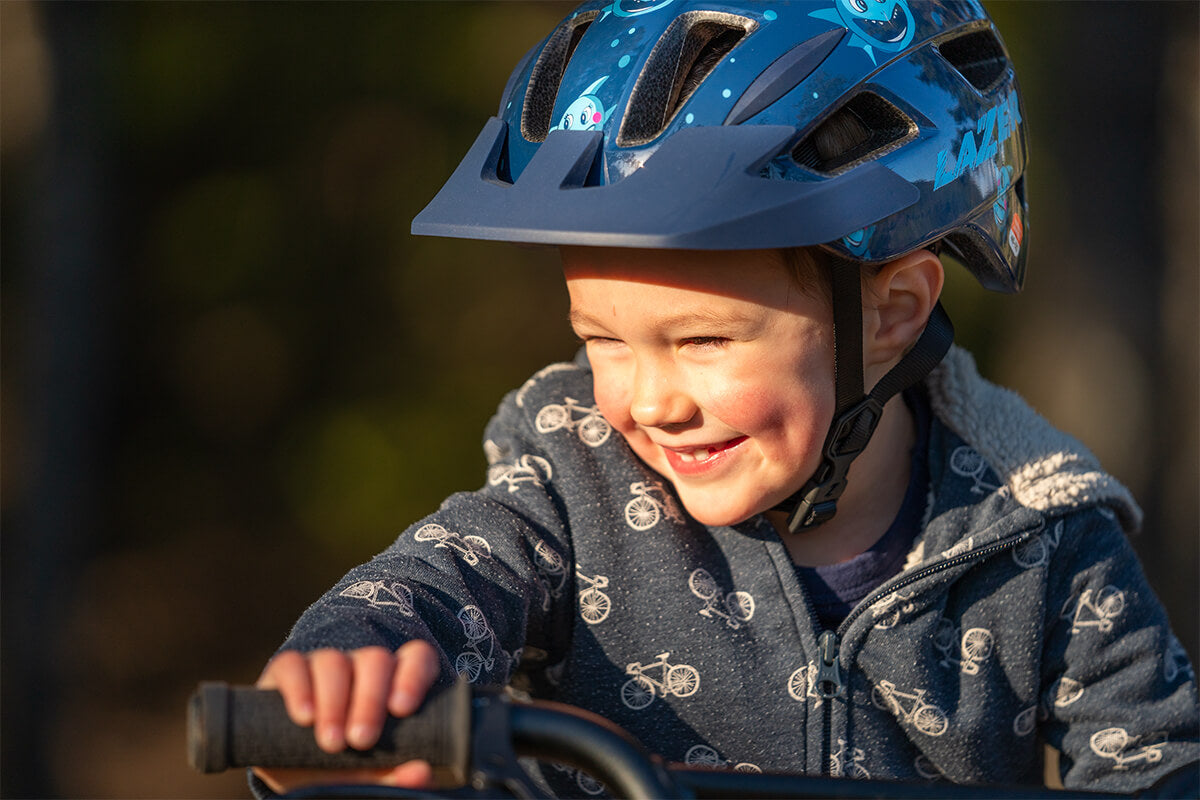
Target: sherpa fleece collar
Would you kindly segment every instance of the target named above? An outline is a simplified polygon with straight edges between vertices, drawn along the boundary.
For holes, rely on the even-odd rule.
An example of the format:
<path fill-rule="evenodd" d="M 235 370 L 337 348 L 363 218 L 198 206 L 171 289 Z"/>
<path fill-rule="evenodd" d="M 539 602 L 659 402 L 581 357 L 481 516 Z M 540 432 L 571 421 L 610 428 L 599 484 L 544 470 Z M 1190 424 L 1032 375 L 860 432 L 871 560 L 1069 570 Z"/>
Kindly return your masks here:
<path fill-rule="evenodd" d="M 1102 469 L 1097 459 L 1077 440 L 1053 427 L 1014 392 L 986 381 L 979 374 L 973 358 L 967 351 L 955 345 L 926 381 L 934 413 L 952 430 L 970 444 L 998 474 L 1021 505 L 1043 512 L 1099 504 L 1106 505 L 1117 513 L 1127 534 L 1139 530 L 1143 514 L 1129 490 Z"/>

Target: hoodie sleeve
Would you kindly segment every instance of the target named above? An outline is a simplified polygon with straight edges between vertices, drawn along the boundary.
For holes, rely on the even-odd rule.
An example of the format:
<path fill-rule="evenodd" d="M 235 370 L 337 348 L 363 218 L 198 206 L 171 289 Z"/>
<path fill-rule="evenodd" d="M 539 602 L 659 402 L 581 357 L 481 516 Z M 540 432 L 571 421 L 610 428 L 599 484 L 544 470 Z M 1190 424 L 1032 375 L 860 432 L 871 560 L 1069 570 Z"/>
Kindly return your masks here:
<path fill-rule="evenodd" d="M 522 659 L 552 663 L 566 651 L 569 628 L 573 556 L 555 481 L 554 455 L 539 446 L 550 439 L 535 435 L 532 413 L 522 406 L 520 392 L 507 397 L 487 428 L 484 449 L 490 463 L 485 484 L 479 491 L 454 494 L 434 513 L 409 527 L 383 552 L 349 572 L 301 616 L 281 649 L 308 651 L 320 648 L 354 649 L 374 644 L 393 649 L 413 638 L 427 639 L 440 651 L 443 683 L 449 684 L 460 673 L 477 683 L 502 684 L 509 682 Z"/>
<path fill-rule="evenodd" d="M 1060 772 L 1065 787 L 1125 792 L 1144 790 L 1200 759 L 1200 718 L 1195 677 L 1185 652 L 1171 631 L 1164 609 L 1147 582 L 1134 551 L 1112 513 L 1103 508 L 1084 511 L 1054 523 L 1056 543 L 1047 593 L 1042 709 L 1047 719 L 1043 728 L 1048 743 L 1060 751 Z"/>

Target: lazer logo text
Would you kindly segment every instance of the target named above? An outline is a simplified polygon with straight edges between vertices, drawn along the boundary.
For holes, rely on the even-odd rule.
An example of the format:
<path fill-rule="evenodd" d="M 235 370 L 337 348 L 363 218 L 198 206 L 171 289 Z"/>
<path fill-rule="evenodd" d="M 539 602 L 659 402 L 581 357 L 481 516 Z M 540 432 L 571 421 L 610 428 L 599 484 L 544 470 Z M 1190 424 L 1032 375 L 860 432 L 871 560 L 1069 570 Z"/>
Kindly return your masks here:
<path fill-rule="evenodd" d="M 975 133 L 969 130 L 965 132 L 956 157 L 952 158 L 948 148 L 938 152 L 934 190 L 939 189 L 968 171 L 975 169 L 996 158 L 1000 144 L 1013 135 L 1022 119 L 1016 93 L 1010 93 L 1007 97 L 988 110 L 977 123 Z"/>

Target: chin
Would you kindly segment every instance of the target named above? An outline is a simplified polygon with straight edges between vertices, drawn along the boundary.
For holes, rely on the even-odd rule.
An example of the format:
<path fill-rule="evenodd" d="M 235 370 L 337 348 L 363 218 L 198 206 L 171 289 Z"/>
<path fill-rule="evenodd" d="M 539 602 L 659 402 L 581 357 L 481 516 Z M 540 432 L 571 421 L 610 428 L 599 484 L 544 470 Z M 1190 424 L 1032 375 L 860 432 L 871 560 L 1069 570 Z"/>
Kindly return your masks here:
<path fill-rule="evenodd" d="M 759 510 L 716 508 L 710 506 L 694 507 L 685 500 L 683 504 L 689 515 L 694 519 L 704 525 L 711 527 L 733 526 L 747 520 L 759 513 Z"/>
<path fill-rule="evenodd" d="M 703 497 L 689 497 L 679 492 L 680 502 L 691 517 L 702 524 L 712 527 L 733 526 L 746 521 L 758 515 L 767 513 L 795 493 L 797 488 L 773 492 L 753 498 L 747 498 L 745 502 L 734 505 L 725 503 L 714 503 Z"/>

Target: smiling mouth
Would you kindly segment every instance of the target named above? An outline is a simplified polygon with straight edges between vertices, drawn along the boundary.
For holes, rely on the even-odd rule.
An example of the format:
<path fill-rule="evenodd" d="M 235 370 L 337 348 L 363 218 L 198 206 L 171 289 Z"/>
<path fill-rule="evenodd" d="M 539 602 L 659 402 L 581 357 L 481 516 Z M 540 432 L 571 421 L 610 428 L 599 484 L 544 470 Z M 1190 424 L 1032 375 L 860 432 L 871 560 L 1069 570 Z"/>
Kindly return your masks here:
<path fill-rule="evenodd" d="M 729 449 L 739 444 L 748 437 L 742 436 L 718 444 L 689 449 L 667 448 L 684 463 L 697 463 L 705 461 L 717 454 Z"/>
<path fill-rule="evenodd" d="M 901 41 L 907 32 L 907 21 L 898 6 L 893 9 L 892 17 L 888 20 L 879 20 L 864 18 L 858 18 L 864 29 L 872 32 L 875 39 L 882 42 L 895 43 Z M 898 32 L 893 35 L 889 34 L 898 29 Z"/>

